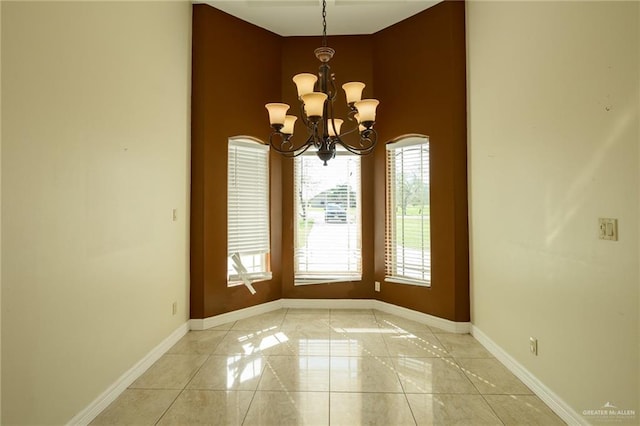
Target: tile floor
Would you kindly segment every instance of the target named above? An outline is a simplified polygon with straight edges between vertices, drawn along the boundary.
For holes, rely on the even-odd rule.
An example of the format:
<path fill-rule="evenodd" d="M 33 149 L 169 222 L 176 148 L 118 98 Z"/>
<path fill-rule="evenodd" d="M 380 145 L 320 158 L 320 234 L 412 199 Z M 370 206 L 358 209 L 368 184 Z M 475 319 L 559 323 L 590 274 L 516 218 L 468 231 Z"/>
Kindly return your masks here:
<path fill-rule="evenodd" d="M 220 425 L 445 425 L 549 425 L 564 424 L 548 407 L 469 335 L 452 334 L 396 316 L 373 310 L 307 310 L 283 309 L 203 331 L 191 331 L 173 347 L 94 420 L 92 424 L 181 425 L 211 424 Z"/>

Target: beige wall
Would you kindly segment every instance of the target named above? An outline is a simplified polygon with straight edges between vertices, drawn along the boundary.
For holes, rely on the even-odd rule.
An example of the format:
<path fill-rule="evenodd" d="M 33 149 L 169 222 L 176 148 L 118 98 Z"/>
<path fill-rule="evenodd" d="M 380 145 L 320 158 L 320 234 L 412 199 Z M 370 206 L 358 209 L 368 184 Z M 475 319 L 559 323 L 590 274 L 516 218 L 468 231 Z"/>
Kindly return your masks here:
<path fill-rule="evenodd" d="M 2 2 L 2 256 L 2 424 L 61 424 L 68 421 L 188 318 L 188 189 L 191 3 L 187 2 L 42 2 Z M 178 302 L 178 315 L 171 315 L 173 301 Z M 172 222 L 172 209 L 177 207 L 178 221 Z"/>
<path fill-rule="evenodd" d="M 610 402 L 623 409 L 639 409 L 638 405 L 639 201 L 639 23 L 638 2 L 470 2 L 467 8 L 471 254 L 473 323 L 577 411 L 597 409 Z M 618 218 L 620 238 L 616 243 L 597 239 L 598 217 Z M 539 357 L 532 356 L 528 350 L 529 335 L 539 338 Z"/>

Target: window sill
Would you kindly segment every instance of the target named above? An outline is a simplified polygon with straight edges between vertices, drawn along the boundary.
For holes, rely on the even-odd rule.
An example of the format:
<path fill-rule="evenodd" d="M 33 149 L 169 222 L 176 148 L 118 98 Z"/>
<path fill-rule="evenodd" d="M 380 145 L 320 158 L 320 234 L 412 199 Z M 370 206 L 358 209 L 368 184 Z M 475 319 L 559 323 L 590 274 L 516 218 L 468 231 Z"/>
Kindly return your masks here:
<path fill-rule="evenodd" d="M 413 285 L 417 286 L 431 288 L 431 282 L 429 281 L 397 277 L 385 277 L 384 281 L 388 283 L 392 283 L 409 285 Z"/>
<path fill-rule="evenodd" d="M 325 284 L 344 283 L 348 282 L 361 281 L 361 276 L 357 277 L 332 278 L 303 279 L 299 279 L 294 281 L 294 286 L 300 286 L 320 284 Z"/>
<path fill-rule="evenodd" d="M 268 281 L 272 279 L 272 274 L 268 274 L 268 275 L 257 277 L 250 277 L 250 280 L 252 284 L 260 282 Z M 244 285 L 243 281 L 239 280 L 237 280 L 232 281 L 228 281 L 227 283 L 227 287 L 232 287 Z"/>

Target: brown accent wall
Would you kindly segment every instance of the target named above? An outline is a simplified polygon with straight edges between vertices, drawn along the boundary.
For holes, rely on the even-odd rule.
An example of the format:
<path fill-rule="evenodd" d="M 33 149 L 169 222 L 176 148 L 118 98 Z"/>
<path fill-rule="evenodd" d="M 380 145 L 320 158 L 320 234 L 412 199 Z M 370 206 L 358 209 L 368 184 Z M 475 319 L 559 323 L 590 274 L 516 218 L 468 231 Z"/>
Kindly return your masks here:
<path fill-rule="evenodd" d="M 264 103 L 281 100 L 292 106 L 292 112 L 298 116 L 298 103 L 292 76 L 300 72 L 316 72 L 319 64 L 312 51 L 321 45 L 321 37 L 281 37 L 237 19 L 206 5 L 194 5 L 193 32 L 191 302 L 191 318 L 202 318 L 280 298 L 377 298 L 401 306 L 455 321 L 469 321 L 469 309 L 466 156 L 466 103 L 464 25 L 464 3 L 452 1 L 442 3 L 371 36 L 330 36 L 327 44 L 337 50 L 331 65 L 339 84 L 355 80 L 366 82 L 365 96 L 380 98 L 378 129 L 381 142 L 374 155 L 362 158 L 363 280 L 359 282 L 304 286 L 293 286 L 293 161 L 271 153 L 272 268 L 274 273 L 272 282 L 256 283 L 257 294 L 252 297 L 244 287 L 228 289 L 226 284 L 226 150 L 228 137 L 245 134 L 267 140 L 269 131 Z M 429 135 L 431 142 L 432 183 L 431 187 L 433 283 L 431 288 L 383 283 L 381 294 L 373 292 L 373 281 L 384 280 L 385 142 L 409 132 Z M 338 116 L 346 115 L 343 98 L 339 97 L 336 103 Z M 300 135 L 305 131 L 299 123 L 296 130 Z"/>
<path fill-rule="evenodd" d="M 465 27 L 464 2 L 447 1 L 375 34 L 374 67 L 375 94 L 381 101 L 378 112 L 379 122 L 376 127 L 383 142 L 405 134 L 416 133 L 429 136 L 431 159 L 431 212 L 432 286 L 428 288 L 399 284 L 383 283 L 379 298 L 384 301 L 454 321 L 469 321 L 469 289 L 467 208 Z M 377 280 L 384 280 L 385 175 L 385 152 L 384 143 L 375 152 L 375 187 L 375 275 Z"/>
<path fill-rule="evenodd" d="M 281 200 L 280 157 L 271 154 L 271 222 L 272 242 L 271 247 L 273 280 L 254 284 L 258 294 L 252 296 L 244 286 L 228 288 L 226 280 L 227 260 L 226 225 L 227 151 L 228 137 L 247 135 L 266 141 L 269 135 L 268 118 L 263 104 L 280 99 L 280 65 L 281 37 L 231 16 L 207 5 L 193 5 L 193 16 L 191 191 L 191 318 L 203 318 L 281 298 Z"/>

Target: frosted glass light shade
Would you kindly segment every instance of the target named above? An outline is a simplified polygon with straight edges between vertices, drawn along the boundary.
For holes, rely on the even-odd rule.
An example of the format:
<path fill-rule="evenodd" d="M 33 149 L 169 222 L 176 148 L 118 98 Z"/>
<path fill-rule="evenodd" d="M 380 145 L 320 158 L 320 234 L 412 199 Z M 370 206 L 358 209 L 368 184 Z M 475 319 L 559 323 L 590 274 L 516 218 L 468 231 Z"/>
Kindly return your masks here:
<path fill-rule="evenodd" d="M 342 85 L 346 95 L 347 105 L 361 100 L 362 94 L 365 84 L 360 82 L 349 82 Z"/>
<path fill-rule="evenodd" d="M 304 106 L 305 112 L 308 117 L 323 117 L 323 112 L 324 104 L 327 99 L 327 95 L 325 93 L 313 92 L 314 93 L 309 93 L 302 96 L 302 101 L 304 102 Z"/>
<path fill-rule="evenodd" d="M 356 113 L 354 116 L 355 119 L 359 125 L 358 124 L 358 128 L 359 132 L 362 132 L 367 129 L 366 128 L 364 125 L 360 124 L 360 121 L 359 114 Z"/>
<path fill-rule="evenodd" d="M 308 73 L 302 73 L 294 76 L 293 80 L 296 85 L 299 99 L 303 96 L 314 91 L 314 86 L 318 78 L 316 75 Z"/>
<path fill-rule="evenodd" d="M 379 103 L 379 101 L 375 99 L 366 99 L 356 102 L 355 106 L 358 111 L 359 119 L 359 123 L 373 122 L 375 121 L 376 113 L 376 109 Z"/>
<path fill-rule="evenodd" d="M 283 128 L 281 129 L 281 133 L 289 135 L 293 134 L 294 130 L 294 125 L 297 119 L 297 117 L 292 115 L 287 115 L 286 114 Z"/>
<path fill-rule="evenodd" d="M 340 134 L 340 130 L 344 120 L 340 119 L 334 119 L 333 122 L 335 126 L 335 133 L 334 131 L 334 127 L 331 120 L 328 120 L 327 124 L 328 126 L 328 132 L 329 136 L 337 136 L 337 134 Z"/>
<path fill-rule="evenodd" d="M 265 106 L 268 111 L 269 115 L 270 125 L 282 125 L 285 123 L 285 119 L 286 113 L 289 109 L 289 105 L 282 103 L 269 103 L 265 105 Z"/>

